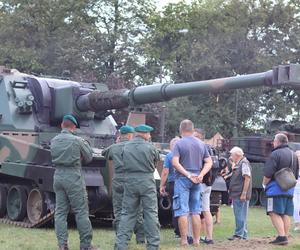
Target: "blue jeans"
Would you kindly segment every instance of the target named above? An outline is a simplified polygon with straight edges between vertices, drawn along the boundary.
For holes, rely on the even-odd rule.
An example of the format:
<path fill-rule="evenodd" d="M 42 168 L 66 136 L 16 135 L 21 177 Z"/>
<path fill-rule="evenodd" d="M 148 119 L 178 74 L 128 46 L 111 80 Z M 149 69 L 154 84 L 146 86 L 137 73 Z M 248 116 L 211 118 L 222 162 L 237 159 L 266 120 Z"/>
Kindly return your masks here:
<path fill-rule="evenodd" d="M 201 201 L 201 188 L 200 184 L 195 184 L 190 180 L 186 177 L 181 176 L 175 179 L 173 202 L 173 203 L 174 216 L 176 217 L 190 215 L 188 214 L 196 215 L 201 213 L 202 202 Z"/>
<path fill-rule="evenodd" d="M 246 239 L 248 235 L 247 224 L 247 220 L 249 204 L 249 200 L 244 202 L 238 199 L 234 199 L 233 201 L 232 199 L 233 208 L 235 219 L 236 228 L 234 234 L 243 238 Z"/>

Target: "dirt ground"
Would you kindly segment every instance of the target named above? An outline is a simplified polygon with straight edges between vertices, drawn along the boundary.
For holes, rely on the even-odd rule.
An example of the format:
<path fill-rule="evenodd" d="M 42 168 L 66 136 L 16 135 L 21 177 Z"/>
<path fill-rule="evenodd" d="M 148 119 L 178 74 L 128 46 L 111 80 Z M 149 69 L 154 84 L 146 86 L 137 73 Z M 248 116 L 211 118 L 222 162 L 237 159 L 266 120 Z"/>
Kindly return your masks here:
<path fill-rule="evenodd" d="M 243 240 L 227 241 L 225 245 L 223 240 L 223 242 L 217 242 L 212 246 L 202 247 L 199 249 L 218 250 L 254 250 L 252 249 L 261 250 L 270 250 L 274 249 L 274 246 L 269 244 L 269 242 L 275 239 L 275 237 L 261 237 L 259 238 L 251 238 L 248 240 Z M 290 237 L 289 240 L 291 242 L 294 240 L 293 237 Z"/>

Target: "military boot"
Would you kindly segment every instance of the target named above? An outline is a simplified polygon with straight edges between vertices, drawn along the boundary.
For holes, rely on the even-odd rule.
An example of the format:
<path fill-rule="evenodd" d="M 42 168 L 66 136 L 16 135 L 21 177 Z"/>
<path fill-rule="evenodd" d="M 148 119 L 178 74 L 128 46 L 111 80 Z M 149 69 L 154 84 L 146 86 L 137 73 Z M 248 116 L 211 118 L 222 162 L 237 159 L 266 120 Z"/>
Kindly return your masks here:
<path fill-rule="evenodd" d="M 80 247 L 80 250 L 101 250 L 99 248 L 92 246 L 88 247 Z"/>
<path fill-rule="evenodd" d="M 68 245 L 66 244 L 62 244 L 64 245 L 59 245 L 58 248 L 58 250 L 69 250 Z"/>

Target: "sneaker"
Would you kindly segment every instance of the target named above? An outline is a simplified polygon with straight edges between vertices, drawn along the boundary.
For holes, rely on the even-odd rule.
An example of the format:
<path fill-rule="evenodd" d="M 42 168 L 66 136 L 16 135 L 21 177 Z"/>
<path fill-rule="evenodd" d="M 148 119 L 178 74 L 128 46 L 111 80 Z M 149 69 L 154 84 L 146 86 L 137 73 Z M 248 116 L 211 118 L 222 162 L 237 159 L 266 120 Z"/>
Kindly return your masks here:
<path fill-rule="evenodd" d="M 200 243 L 204 243 L 206 241 L 206 237 L 200 237 Z"/>
<path fill-rule="evenodd" d="M 275 245 L 287 245 L 288 243 L 288 238 L 285 236 L 278 236 L 276 239 L 268 243 Z"/>
<path fill-rule="evenodd" d="M 99 248 L 92 246 L 88 247 L 80 247 L 80 250 L 101 250 Z"/>
<path fill-rule="evenodd" d="M 62 245 L 59 245 L 58 250 L 69 250 L 68 245 L 66 244 Z"/>
<path fill-rule="evenodd" d="M 206 239 L 202 242 L 208 245 L 211 245 L 215 243 L 213 242 L 215 241 Z"/>
<path fill-rule="evenodd" d="M 174 236 L 176 238 L 181 238 L 181 236 L 175 233 Z"/>
<path fill-rule="evenodd" d="M 187 240 L 189 245 L 192 245 L 193 243 L 193 237 L 189 236 L 188 235 Z"/>
<path fill-rule="evenodd" d="M 243 238 L 237 235 L 233 235 L 233 236 L 228 238 L 228 240 L 233 241 L 234 240 L 241 239 Z"/>

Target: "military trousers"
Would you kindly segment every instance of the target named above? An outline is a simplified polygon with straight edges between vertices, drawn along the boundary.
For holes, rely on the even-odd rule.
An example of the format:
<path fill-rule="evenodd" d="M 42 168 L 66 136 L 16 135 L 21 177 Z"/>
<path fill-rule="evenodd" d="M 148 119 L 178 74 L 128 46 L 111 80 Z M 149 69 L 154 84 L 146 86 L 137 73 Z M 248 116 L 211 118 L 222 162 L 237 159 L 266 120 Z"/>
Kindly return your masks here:
<path fill-rule="evenodd" d="M 140 204 L 142 204 L 144 219 L 144 226 L 146 241 L 147 250 L 157 250 L 159 247 L 160 239 L 160 235 L 158 217 L 158 208 L 157 193 L 155 181 L 153 175 L 146 175 L 146 177 L 140 176 L 133 176 L 127 177 L 124 187 L 124 195 L 122 205 L 122 209 L 121 218 L 118 231 L 117 236 L 115 247 L 116 250 L 124 250 L 128 249 L 128 242 L 132 235 L 135 226 Z"/>
<path fill-rule="evenodd" d="M 121 217 L 122 208 L 122 204 L 124 193 L 125 178 L 117 175 L 114 176 L 112 183 L 112 194 L 113 210 L 115 219 L 114 220 L 114 226 L 117 234 Z M 143 215 L 142 206 L 140 203 L 139 209 L 136 220 L 135 229 L 134 227 L 134 232 L 136 235 L 136 241 L 137 243 L 141 243 L 145 242 L 144 226 L 143 221 Z"/>
<path fill-rule="evenodd" d="M 82 175 L 80 170 L 74 169 L 70 169 L 67 168 L 63 169 L 56 169 L 54 176 L 54 182 L 53 186 L 55 193 L 56 197 L 55 220 L 55 230 L 59 246 L 60 245 L 67 244 L 68 240 L 67 217 L 70 210 L 74 213 L 77 227 L 80 237 L 80 247 L 88 247 L 91 245 L 92 237 L 92 228 L 91 223 L 89 219 L 89 213 L 87 195 L 85 183 Z"/>

